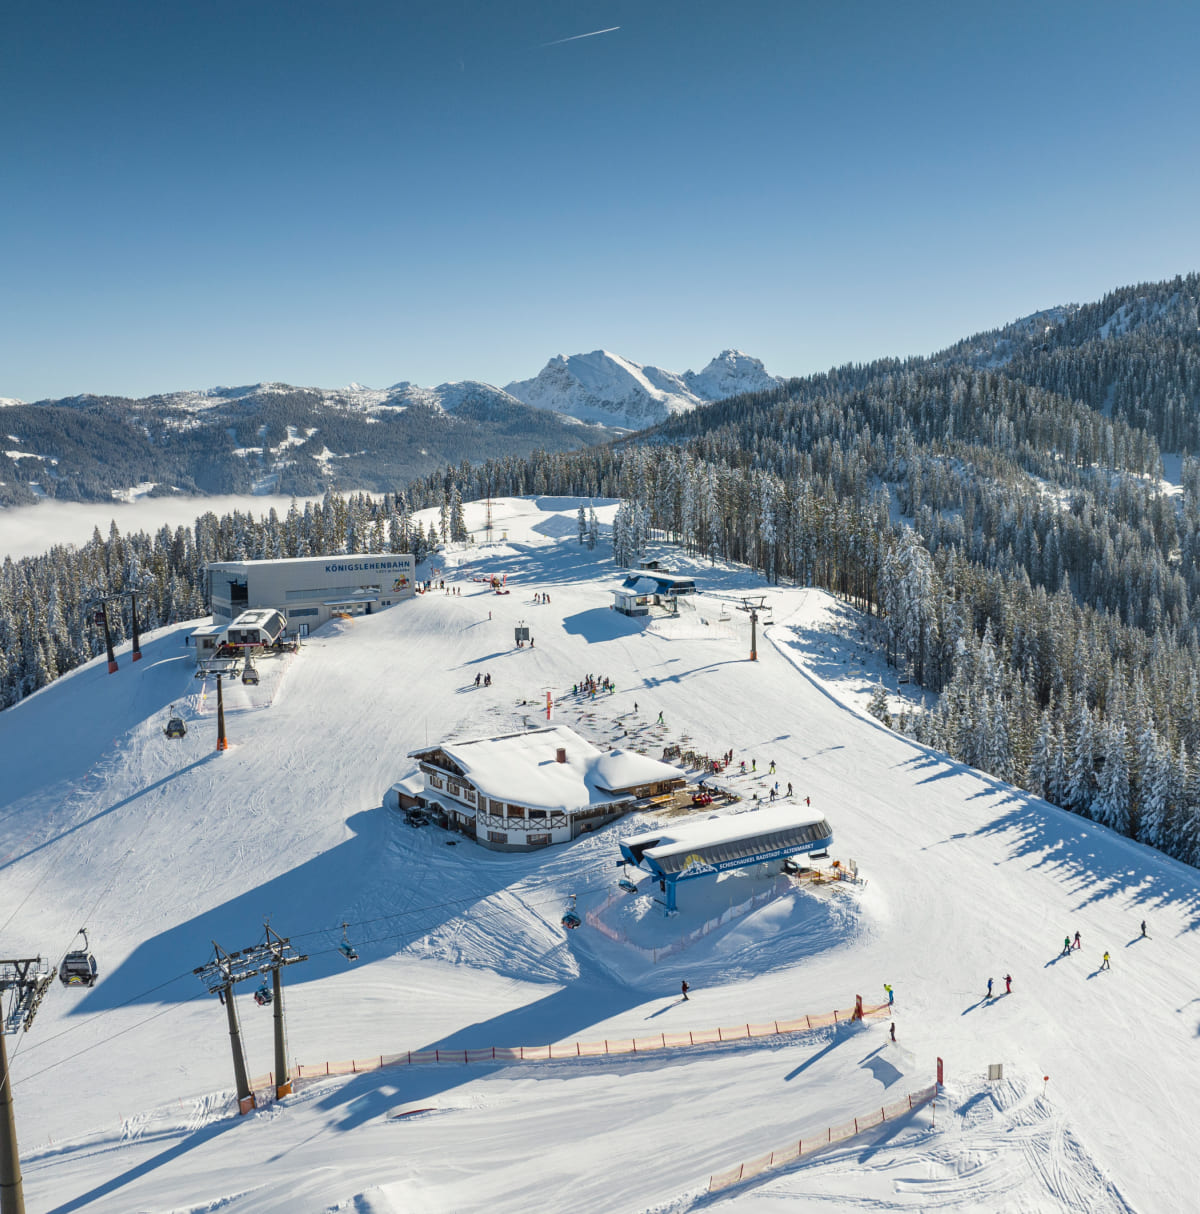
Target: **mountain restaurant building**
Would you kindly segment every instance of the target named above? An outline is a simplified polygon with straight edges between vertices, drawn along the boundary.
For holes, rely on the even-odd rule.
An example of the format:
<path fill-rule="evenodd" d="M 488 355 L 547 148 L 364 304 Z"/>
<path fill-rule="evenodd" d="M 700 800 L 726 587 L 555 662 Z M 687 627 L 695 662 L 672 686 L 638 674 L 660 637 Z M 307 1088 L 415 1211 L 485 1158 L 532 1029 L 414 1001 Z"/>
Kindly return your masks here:
<path fill-rule="evenodd" d="M 207 566 L 208 589 L 214 625 L 227 626 L 248 610 L 273 609 L 285 616 L 288 632 L 306 635 L 336 615 L 366 615 L 415 596 L 414 559 L 411 553 L 383 553 L 248 561 L 214 562 Z"/>
<path fill-rule="evenodd" d="M 411 752 L 425 780 L 419 795 L 401 792 L 400 804 L 417 803 L 434 809 L 448 827 L 462 831 L 492 850 L 523 851 L 568 841 L 609 822 L 647 798 L 669 795 L 686 783 L 686 773 L 679 768 L 625 749 L 603 752 L 565 726 L 555 726 L 498 736 L 446 742 Z"/>

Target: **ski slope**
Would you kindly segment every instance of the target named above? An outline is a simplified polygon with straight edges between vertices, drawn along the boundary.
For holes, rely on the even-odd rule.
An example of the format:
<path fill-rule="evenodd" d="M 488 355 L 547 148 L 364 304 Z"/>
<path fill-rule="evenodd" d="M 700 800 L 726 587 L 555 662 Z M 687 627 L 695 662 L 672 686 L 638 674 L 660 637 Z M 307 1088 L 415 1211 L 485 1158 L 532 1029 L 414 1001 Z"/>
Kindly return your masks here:
<path fill-rule="evenodd" d="M 1200 1039 L 1200 873 L 894 735 L 863 712 L 868 690 L 885 671 L 856 615 L 817 590 L 766 587 L 742 570 L 660 553 L 703 588 L 695 618 L 647 628 L 608 609 L 620 571 L 575 540 L 573 499 L 494 501 L 496 543 L 430 559 L 461 595 L 434 592 L 378 615 L 328 625 L 251 690 L 235 684 L 226 698 L 230 750 L 216 753 L 213 695 L 196 681 L 185 626 L 158 631 L 114 677 L 93 661 L 0 716 L 0 954 L 61 956 L 85 922 L 102 972 L 94 990 L 53 988 L 28 1035 L 9 1039 L 26 1201 L 30 1211 L 351 1212 L 798 1210 L 1178 1211 L 1194 1207 L 1190 1123 Z M 545 691 L 555 694 L 556 718 L 599 744 L 729 750 L 758 770 L 729 780 L 748 799 L 789 783 L 833 824 L 833 856 L 856 860 L 865 883 L 784 893 L 775 875 L 754 871 L 681 884 L 679 916 L 666 920 L 648 892 L 614 900 L 618 836 L 650 829 L 655 818 L 637 814 L 571 844 L 528 855 L 495 854 L 381 807 L 385 791 L 414 768 L 405 753 L 440 738 L 498 732 L 544 721 Z M 546 1062 L 412 1065 L 306 1082 L 286 1101 L 237 1117 L 224 1011 L 191 974 L 220 945 L 239 949 L 261 938 L 265 917 L 311 959 L 285 972 L 290 1055 L 307 1064 L 420 1050 L 590 1042 L 787 1019 L 882 1000 L 885 981 L 897 992 L 893 1017 L 793 1035 L 629 1056 Z M 719 1195 L 705 1192 L 710 1175 L 890 1102 L 931 1082 L 940 1055 L 948 1086 L 939 1104 Z M 241 986 L 238 1005 L 251 1073 L 271 1068 L 271 1018 Z M 772 619 L 750 664 L 746 615 L 727 607 L 746 591 L 767 593 Z M 656 962 L 642 951 L 669 947 L 727 908 L 771 891 L 761 905 Z M 559 924 L 569 893 L 641 947 Z M 569 689 L 587 673 L 613 678 L 616 694 L 579 701 Z M 167 742 L 161 730 L 171 702 L 189 719 L 186 739 Z M 344 920 L 362 959 L 350 968 L 337 949 Z M 505 573 L 511 594 L 498 597 L 472 576 Z M 986 1001 L 986 981 L 1009 973 L 1014 993 Z M 537 645 L 516 650 L 512 627 L 523 619 Z M 1059 958 L 1062 937 L 1080 930 L 1084 948 Z"/>

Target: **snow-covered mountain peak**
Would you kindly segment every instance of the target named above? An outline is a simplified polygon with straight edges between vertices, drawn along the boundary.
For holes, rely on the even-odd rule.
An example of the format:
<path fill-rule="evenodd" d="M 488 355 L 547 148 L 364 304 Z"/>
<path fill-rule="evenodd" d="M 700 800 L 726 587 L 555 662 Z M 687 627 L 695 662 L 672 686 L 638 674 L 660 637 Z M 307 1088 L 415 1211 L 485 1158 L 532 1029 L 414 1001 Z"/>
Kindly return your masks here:
<path fill-rule="evenodd" d="M 776 386 L 779 381 L 767 373 L 761 362 L 737 350 L 724 350 L 699 373 L 688 371 L 680 374 L 650 365 L 642 365 L 600 348 L 587 354 L 553 356 L 536 378 L 507 384 L 506 391 L 531 406 L 558 411 L 585 421 L 635 429 L 656 424 L 671 415 L 742 392 L 757 391 Z"/>

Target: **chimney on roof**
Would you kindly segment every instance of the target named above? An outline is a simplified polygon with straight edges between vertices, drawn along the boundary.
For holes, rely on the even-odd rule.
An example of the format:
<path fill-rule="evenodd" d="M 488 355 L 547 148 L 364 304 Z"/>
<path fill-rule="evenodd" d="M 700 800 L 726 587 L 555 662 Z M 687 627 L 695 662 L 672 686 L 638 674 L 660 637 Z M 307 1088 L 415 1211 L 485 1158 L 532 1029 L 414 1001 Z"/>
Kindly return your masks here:
<path fill-rule="evenodd" d="M 564 765 L 567 761 L 566 751 L 565 747 L 558 747 L 556 751 L 556 762 Z"/>

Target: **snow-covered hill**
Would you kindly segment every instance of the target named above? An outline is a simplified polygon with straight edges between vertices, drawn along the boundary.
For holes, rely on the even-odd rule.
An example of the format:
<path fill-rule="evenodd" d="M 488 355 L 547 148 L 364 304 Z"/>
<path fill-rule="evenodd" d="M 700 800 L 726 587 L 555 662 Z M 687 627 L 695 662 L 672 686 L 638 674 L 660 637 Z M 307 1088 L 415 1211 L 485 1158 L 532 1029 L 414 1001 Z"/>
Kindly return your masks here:
<path fill-rule="evenodd" d="M 608 609 L 618 570 L 573 539 L 578 500 L 494 500 L 493 528 L 508 540 L 435 557 L 452 589 L 316 633 L 287 665 L 264 662 L 259 688 L 225 687 L 230 750 L 216 753 L 213 690 L 196 681 L 183 626 L 143 640 L 144 659 L 109 676 L 101 658 L 0 715 L 0 956 L 60 956 L 86 922 L 102 975 L 93 991 L 53 987 L 28 1035 L 9 1039 L 26 1199 L 30 1210 L 327 1214 L 331 1211 L 689 1211 L 1112 1211 L 1172 1214 L 1194 1207 L 1192 1124 L 1200 1033 L 1200 873 L 890 733 L 860 709 L 883 669 L 866 620 L 819 591 L 765 585 L 744 571 L 664 549 L 656 555 L 700 584 L 696 610 L 644 627 Z M 413 767 L 405 753 L 442 737 L 489 734 L 534 723 L 550 689 L 559 719 L 598 743 L 735 752 L 736 814 L 780 780 L 832 822 L 835 858 L 856 861 L 864 882 L 819 889 L 782 884 L 774 866 L 682 883 L 679 916 L 667 920 L 644 876 L 634 896 L 617 889 L 616 839 L 657 822 L 642 814 L 537 854 L 494 854 L 430 826 L 414 829 L 381 804 L 385 790 Z M 891 1018 L 755 1040 L 551 1062 L 445 1061 L 306 1080 L 295 1096 L 239 1119 L 228 1100 L 232 1081 L 226 1013 L 192 976 L 217 942 L 238 949 L 261 937 L 264 916 L 310 958 L 285 973 L 290 1053 L 309 1065 L 398 1054 L 668 1036 L 828 1012 L 896 989 Z M 710 1198 L 707 1177 L 893 1103 L 931 1081 L 940 1056 L 948 1086 L 937 1104 Z M 251 1072 L 271 1068 L 271 1015 L 238 993 Z M 740 594 L 766 593 L 773 622 L 762 625 L 754 664 Z M 570 933 L 559 924 L 569 895 L 637 949 L 586 925 Z M 571 691 L 586 673 L 612 677 L 616 692 L 591 700 Z M 185 712 L 188 736 L 169 742 L 160 730 L 170 703 Z M 337 948 L 344 920 L 362 960 L 348 967 Z M 529 624 L 537 647 L 514 648 L 513 626 Z M 1060 957 L 1062 938 L 1080 930 L 1084 948 Z M 504 597 L 474 578 L 506 573 Z M 484 506 L 469 505 L 467 524 L 482 528 Z M 988 1084 L 989 1063 L 1004 1063 L 1005 1080 Z M 749 912 L 705 929 L 732 906 Z"/>
<path fill-rule="evenodd" d="M 312 395 L 325 405 L 370 414 L 389 409 L 402 409 L 415 404 L 431 409 L 452 413 L 467 404 L 479 407 L 521 405 L 518 400 L 506 392 L 482 381 L 465 380 L 446 383 L 433 387 L 423 387 L 404 381 L 383 389 L 374 389 L 355 383 L 336 389 L 300 388 L 280 383 L 262 383 L 240 387 L 219 387 L 203 391 L 183 391 L 165 394 L 149 399 L 160 403 L 166 409 L 184 412 L 199 412 L 237 402 L 254 401 L 303 393 Z"/>
<path fill-rule="evenodd" d="M 553 357 L 535 379 L 510 383 L 505 390 L 530 405 L 563 413 L 587 422 L 632 429 L 653 425 L 676 413 L 689 411 L 699 405 L 739 394 L 777 387 L 781 381 L 767 373 L 761 361 L 736 350 L 724 350 L 700 372 L 684 371 L 682 375 L 649 365 L 641 365 L 603 349 L 587 354 Z"/>

